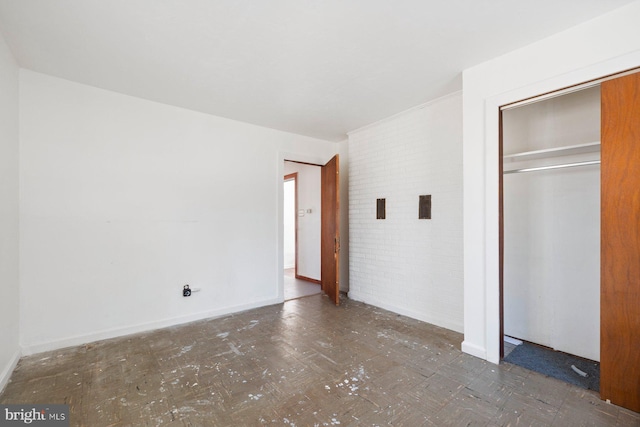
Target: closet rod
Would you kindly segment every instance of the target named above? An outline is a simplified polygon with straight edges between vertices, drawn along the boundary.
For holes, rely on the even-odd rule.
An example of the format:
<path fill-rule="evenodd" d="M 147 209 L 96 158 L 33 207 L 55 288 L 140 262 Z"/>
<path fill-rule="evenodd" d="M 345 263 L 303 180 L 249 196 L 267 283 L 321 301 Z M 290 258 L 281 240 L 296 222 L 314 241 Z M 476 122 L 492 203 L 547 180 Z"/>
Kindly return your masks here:
<path fill-rule="evenodd" d="M 559 147 L 555 147 L 537 150 L 504 155 L 502 160 L 509 161 L 518 161 L 521 159 L 536 159 L 546 157 L 552 157 L 552 155 L 558 156 L 596 152 L 600 151 L 600 141 L 574 145 Z"/>
<path fill-rule="evenodd" d="M 546 170 L 575 167 L 590 165 L 600 164 L 602 162 L 599 160 L 595 160 L 593 161 L 589 161 L 570 163 L 554 165 L 535 167 L 519 169 L 505 171 L 502 173 L 507 174 L 520 173 Z"/>

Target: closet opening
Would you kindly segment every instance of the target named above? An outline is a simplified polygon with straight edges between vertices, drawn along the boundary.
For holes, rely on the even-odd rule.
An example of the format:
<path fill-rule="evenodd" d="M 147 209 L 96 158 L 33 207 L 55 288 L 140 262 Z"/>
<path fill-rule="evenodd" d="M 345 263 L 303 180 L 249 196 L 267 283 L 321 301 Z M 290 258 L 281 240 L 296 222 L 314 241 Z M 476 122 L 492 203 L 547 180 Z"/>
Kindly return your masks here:
<path fill-rule="evenodd" d="M 504 340 L 501 344 L 502 360 L 599 392 L 600 328 L 600 139 L 601 96 L 599 83 L 558 96 L 551 96 L 503 109 L 500 118 L 500 201 L 501 319 L 501 330 Z"/>

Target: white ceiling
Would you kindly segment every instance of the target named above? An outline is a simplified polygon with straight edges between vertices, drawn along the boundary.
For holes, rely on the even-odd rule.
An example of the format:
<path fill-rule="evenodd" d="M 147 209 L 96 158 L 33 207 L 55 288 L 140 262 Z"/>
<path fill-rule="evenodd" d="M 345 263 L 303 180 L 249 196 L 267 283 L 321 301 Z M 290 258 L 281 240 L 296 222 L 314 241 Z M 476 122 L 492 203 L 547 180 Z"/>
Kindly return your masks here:
<path fill-rule="evenodd" d="M 461 88 L 461 70 L 591 19 L 633 0 L 231 0 L 0 0 L 0 29 L 21 67 L 74 81 L 151 100 L 273 128 L 334 141 L 343 140 L 347 132 Z"/>

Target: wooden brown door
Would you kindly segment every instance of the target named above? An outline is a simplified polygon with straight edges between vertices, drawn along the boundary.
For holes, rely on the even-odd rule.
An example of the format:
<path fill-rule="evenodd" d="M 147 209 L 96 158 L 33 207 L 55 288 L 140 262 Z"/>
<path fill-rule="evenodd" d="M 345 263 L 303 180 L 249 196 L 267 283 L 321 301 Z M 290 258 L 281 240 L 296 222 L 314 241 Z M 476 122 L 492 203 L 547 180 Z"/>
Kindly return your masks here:
<path fill-rule="evenodd" d="M 601 369 L 600 392 L 601 398 L 635 411 L 640 411 L 640 72 L 611 80 L 602 83 L 601 174 Z"/>
<path fill-rule="evenodd" d="M 339 227 L 339 159 L 337 154 L 327 164 L 322 167 L 321 174 L 321 281 L 322 289 L 336 305 L 339 305 L 339 252 L 340 248 Z"/>

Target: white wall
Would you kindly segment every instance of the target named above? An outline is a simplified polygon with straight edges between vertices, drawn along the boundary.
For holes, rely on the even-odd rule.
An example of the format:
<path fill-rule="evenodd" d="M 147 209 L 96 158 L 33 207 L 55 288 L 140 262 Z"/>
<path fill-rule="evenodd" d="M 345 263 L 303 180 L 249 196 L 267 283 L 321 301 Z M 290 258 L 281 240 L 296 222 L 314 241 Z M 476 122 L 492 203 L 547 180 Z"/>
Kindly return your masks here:
<path fill-rule="evenodd" d="M 600 346 L 600 172 L 599 164 L 580 167 L 504 175 L 504 334 L 598 361 Z M 581 91 L 509 110 L 503 112 L 504 153 L 507 154 L 596 142 L 600 140 L 600 95 L 599 86 Z M 547 154 L 545 158 L 516 162 L 505 161 L 505 170 L 600 159 L 598 152 L 560 156 Z"/>
<path fill-rule="evenodd" d="M 284 162 L 285 174 L 297 172 L 298 198 L 298 211 L 304 210 L 304 214 L 297 214 L 298 226 L 298 262 L 297 275 L 316 280 L 321 280 L 321 172 L 321 167 L 292 162 Z"/>
<path fill-rule="evenodd" d="M 461 332 L 463 327 L 462 224 L 462 93 L 455 93 L 349 134 L 349 160 L 350 276 L 349 297 L 451 329 Z M 418 219 L 418 195 L 432 195 L 432 220 Z M 376 220 L 376 202 L 377 198 L 386 198 L 386 220 Z"/>
<path fill-rule="evenodd" d="M 603 16 L 518 50 L 466 70 L 463 74 L 463 97 L 464 135 L 463 152 L 464 174 L 464 339 L 462 347 L 464 351 L 495 363 L 499 362 L 499 308 L 498 271 L 498 107 L 507 103 L 572 85 L 622 70 L 640 66 L 640 26 L 636 25 L 640 17 L 640 2 L 636 2 Z"/>
<path fill-rule="evenodd" d="M 17 65 L 2 37 L 0 36 L 0 199 L 0 391 L 3 389 L 20 356 L 19 343 L 19 271 L 18 267 L 19 253 L 19 191 L 18 176 L 19 134 L 19 73 Z"/>
<path fill-rule="evenodd" d="M 337 151 L 337 144 L 263 128 L 101 90 L 33 72 L 21 70 L 20 102 L 21 156 L 20 160 L 21 214 L 21 342 L 26 352 L 40 351 L 283 301 L 282 180 L 285 157 L 325 164 Z M 184 283 L 203 289 L 189 298 L 180 296 Z"/>

